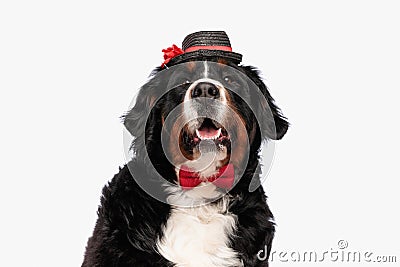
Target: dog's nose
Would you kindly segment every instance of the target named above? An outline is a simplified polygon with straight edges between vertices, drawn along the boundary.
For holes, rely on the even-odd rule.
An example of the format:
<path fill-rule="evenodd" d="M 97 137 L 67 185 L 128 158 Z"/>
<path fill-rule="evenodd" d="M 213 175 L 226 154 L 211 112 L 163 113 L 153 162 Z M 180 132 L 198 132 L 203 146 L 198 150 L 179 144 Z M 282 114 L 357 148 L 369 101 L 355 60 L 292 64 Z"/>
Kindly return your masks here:
<path fill-rule="evenodd" d="M 213 99 L 219 98 L 220 94 L 219 90 L 214 84 L 207 82 L 202 82 L 198 84 L 193 89 L 191 93 L 191 97 L 193 98 L 202 97 L 215 98 Z"/>

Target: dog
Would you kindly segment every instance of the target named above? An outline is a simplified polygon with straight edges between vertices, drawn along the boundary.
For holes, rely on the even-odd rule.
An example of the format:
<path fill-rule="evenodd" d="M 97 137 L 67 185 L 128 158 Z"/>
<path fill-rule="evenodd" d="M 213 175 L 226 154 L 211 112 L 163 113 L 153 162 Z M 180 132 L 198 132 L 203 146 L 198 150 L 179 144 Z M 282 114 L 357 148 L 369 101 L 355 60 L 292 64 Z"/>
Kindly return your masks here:
<path fill-rule="evenodd" d="M 113 178 L 103 189 L 98 214 L 98 219 L 92 236 L 88 241 L 82 267 L 119 266 L 268 266 L 268 259 L 275 230 L 273 216 L 266 202 L 266 197 L 260 182 L 260 149 L 263 141 L 282 139 L 290 125 L 273 100 L 256 67 L 240 65 L 242 55 L 232 51 L 228 36 L 222 31 L 202 31 L 190 34 L 184 40 L 181 49 L 176 46 L 163 50 L 165 62 L 153 71 L 152 77 L 140 90 L 134 106 L 123 117 L 124 126 L 134 138 L 131 147 L 133 157 Z M 257 256 L 263 248 L 267 248 L 265 261 Z"/>

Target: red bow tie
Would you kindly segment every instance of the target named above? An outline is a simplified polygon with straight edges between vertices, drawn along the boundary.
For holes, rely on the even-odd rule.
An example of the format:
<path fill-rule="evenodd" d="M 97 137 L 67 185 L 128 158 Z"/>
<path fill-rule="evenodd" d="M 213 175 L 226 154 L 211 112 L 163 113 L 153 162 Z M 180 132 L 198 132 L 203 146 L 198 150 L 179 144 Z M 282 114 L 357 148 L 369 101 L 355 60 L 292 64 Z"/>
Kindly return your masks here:
<path fill-rule="evenodd" d="M 202 182 L 206 181 L 211 182 L 218 187 L 226 189 L 230 189 L 233 185 L 234 181 L 234 168 L 232 164 L 228 164 L 220 168 L 217 174 L 206 178 L 200 179 L 199 173 L 191 171 L 188 167 L 182 166 L 179 172 L 179 183 L 183 189 L 192 189 L 198 185 Z"/>

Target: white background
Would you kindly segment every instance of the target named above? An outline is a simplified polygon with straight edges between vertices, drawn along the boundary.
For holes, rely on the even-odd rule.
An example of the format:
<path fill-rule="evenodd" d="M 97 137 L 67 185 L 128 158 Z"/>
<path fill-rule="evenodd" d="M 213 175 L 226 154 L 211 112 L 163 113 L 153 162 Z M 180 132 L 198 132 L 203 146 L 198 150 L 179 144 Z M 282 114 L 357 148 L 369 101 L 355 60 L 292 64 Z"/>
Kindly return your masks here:
<path fill-rule="evenodd" d="M 269 204 L 276 217 L 277 229 L 273 250 L 300 251 L 310 250 L 322 252 L 337 247 L 338 240 L 345 239 L 353 251 L 371 251 L 381 255 L 396 255 L 400 262 L 399 169 L 400 130 L 399 123 L 400 59 L 399 20 L 399 1 L 237 1 L 202 1 L 196 2 L 176 1 L 2 1 L 0 5 L 0 155 L 1 159 L 0 228 L 0 266 L 80 266 L 87 240 L 94 227 L 101 189 L 124 162 L 122 135 L 123 128 L 119 118 L 127 109 L 138 88 L 142 85 L 153 68 L 162 62 L 161 50 L 174 43 L 179 46 L 186 35 L 198 30 L 226 30 L 235 51 L 243 54 L 243 63 L 257 66 L 261 69 L 272 94 L 292 125 L 285 138 L 278 142 L 274 165 L 264 185 L 269 197 Z M 274 262 L 271 266 L 308 266 L 308 264 Z M 317 266 L 328 266 L 329 261 Z M 340 262 L 331 266 L 344 266 Z"/>

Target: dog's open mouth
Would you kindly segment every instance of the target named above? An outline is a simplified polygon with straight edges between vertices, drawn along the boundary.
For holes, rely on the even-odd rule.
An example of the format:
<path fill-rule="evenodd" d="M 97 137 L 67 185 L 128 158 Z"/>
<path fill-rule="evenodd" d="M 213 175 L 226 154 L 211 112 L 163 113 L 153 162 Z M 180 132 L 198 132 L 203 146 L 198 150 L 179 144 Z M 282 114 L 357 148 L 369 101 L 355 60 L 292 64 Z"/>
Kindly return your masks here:
<path fill-rule="evenodd" d="M 214 120 L 209 118 L 199 118 L 195 121 L 189 122 L 182 130 L 181 135 L 182 145 L 184 149 L 188 152 L 193 152 L 193 149 L 199 145 L 202 141 L 211 142 L 218 146 L 224 146 L 228 148 L 230 147 L 230 137 L 227 131 L 221 124 Z"/>
<path fill-rule="evenodd" d="M 217 142 L 221 142 L 226 139 L 229 139 L 228 133 L 224 127 L 214 120 L 208 118 L 204 118 L 203 121 L 198 129 L 195 129 L 195 134 L 192 140 L 196 143 L 202 140 L 214 140 Z"/>

